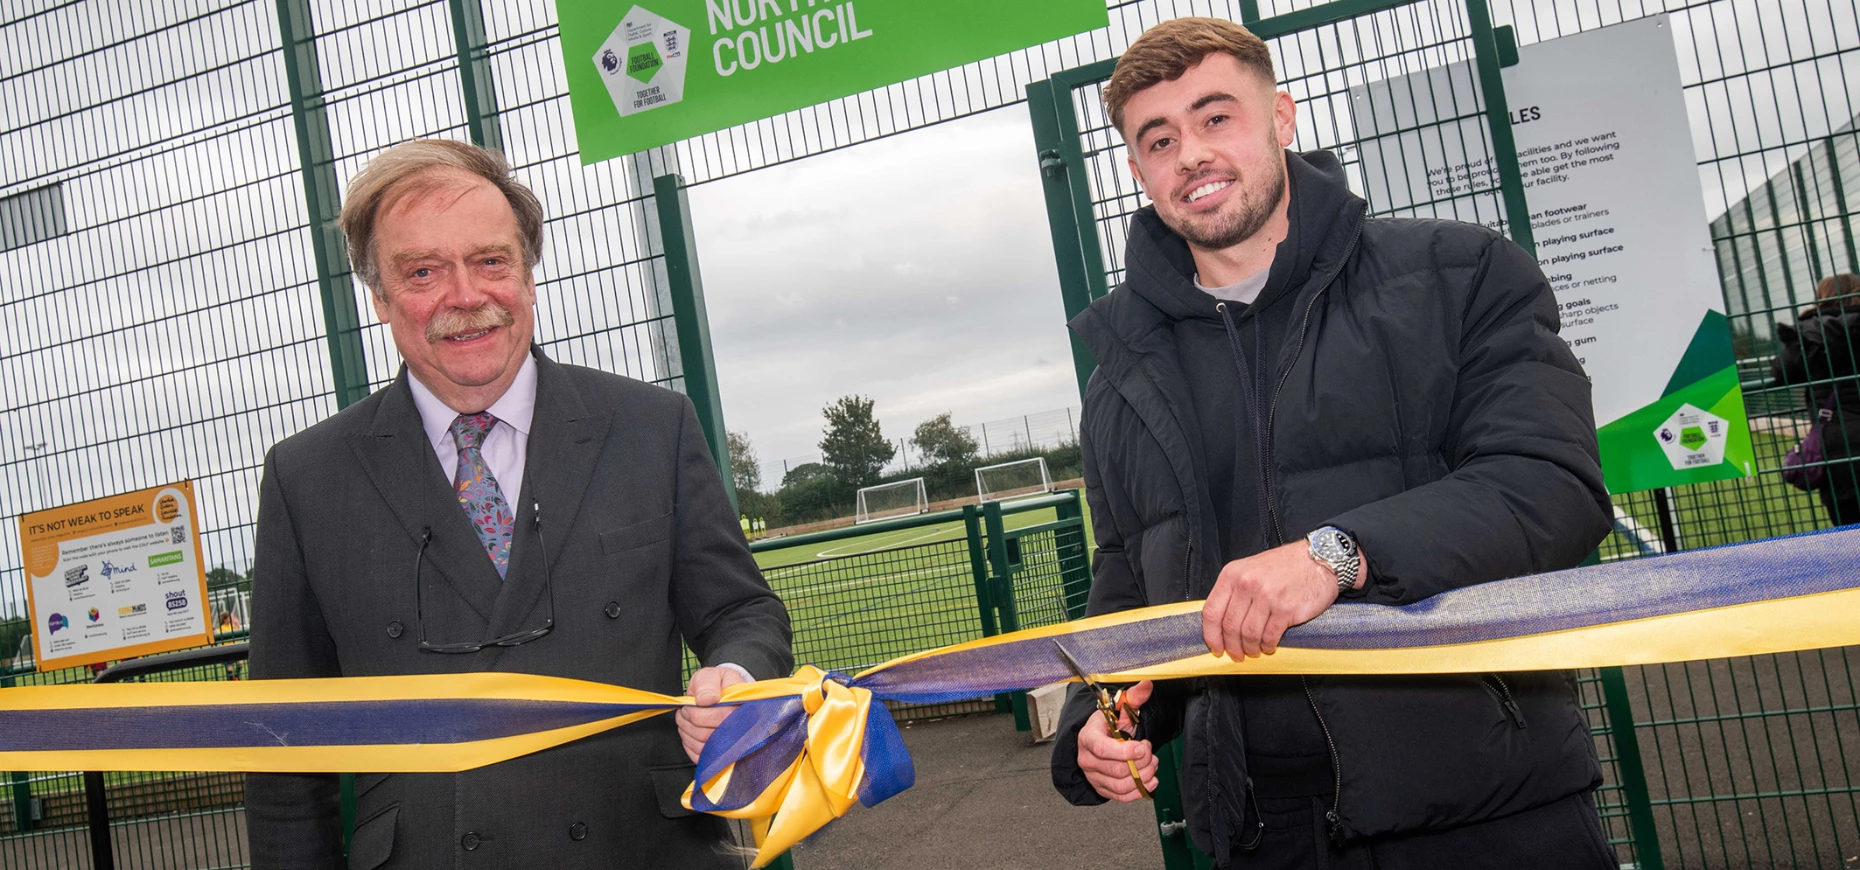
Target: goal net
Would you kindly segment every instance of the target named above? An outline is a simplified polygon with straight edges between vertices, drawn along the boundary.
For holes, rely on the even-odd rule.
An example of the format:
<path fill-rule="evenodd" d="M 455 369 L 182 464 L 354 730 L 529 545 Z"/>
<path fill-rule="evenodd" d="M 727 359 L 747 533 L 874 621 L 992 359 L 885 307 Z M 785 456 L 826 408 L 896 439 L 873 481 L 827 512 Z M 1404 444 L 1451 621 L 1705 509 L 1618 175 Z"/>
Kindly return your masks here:
<path fill-rule="evenodd" d="M 1043 456 L 1027 459 L 975 468 L 976 487 L 981 502 L 1006 500 L 1020 497 L 1044 494 L 1052 490 L 1052 483 Z"/>
<path fill-rule="evenodd" d="M 856 525 L 876 520 L 924 513 L 928 508 L 924 481 L 922 477 L 861 488 L 856 492 Z"/>

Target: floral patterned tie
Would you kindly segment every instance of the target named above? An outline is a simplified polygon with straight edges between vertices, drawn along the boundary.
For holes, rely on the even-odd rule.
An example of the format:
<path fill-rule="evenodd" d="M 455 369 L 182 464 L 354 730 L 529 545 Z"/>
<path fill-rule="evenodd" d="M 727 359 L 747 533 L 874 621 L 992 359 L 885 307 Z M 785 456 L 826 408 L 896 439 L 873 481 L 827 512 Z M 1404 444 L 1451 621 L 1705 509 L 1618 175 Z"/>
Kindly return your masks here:
<path fill-rule="evenodd" d="M 500 578 L 506 575 L 514 526 L 514 515 L 484 457 L 481 449 L 484 439 L 498 421 L 489 412 L 460 416 L 449 427 L 459 453 L 453 486 L 465 513 L 485 548 Z"/>

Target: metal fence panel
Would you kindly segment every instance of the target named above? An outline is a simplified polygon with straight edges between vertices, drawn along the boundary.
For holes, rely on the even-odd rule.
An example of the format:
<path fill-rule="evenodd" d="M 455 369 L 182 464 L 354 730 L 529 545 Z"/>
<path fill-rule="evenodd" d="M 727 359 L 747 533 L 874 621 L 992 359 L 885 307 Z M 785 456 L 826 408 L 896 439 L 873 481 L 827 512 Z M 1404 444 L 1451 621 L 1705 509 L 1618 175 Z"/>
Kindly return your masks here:
<path fill-rule="evenodd" d="M 1515 25 L 1520 42 L 1530 43 L 1663 12 L 1670 13 L 1694 137 L 1695 155 L 1711 228 L 1757 455 L 1757 475 L 1747 479 L 1617 496 L 1617 532 L 1603 545 L 1603 558 L 1628 558 L 1780 535 L 1859 521 L 1860 516 L 1833 516 L 1818 496 L 1791 488 L 1780 477 L 1784 457 L 1806 432 L 1812 412 L 1800 382 L 1782 383 L 1773 373 L 1778 322 L 1794 324 L 1822 276 L 1860 270 L 1853 248 L 1854 203 L 1847 193 L 1860 183 L 1855 124 L 1860 101 L 1860 4 L 1830 0 L 1634 3 L 1596 0 L 1562 4 L 1499 3 L 1498 18 Z M 1860 719 L 1853 649 L 1624 669 L 1662 855 L 1668 867 L 1851 867 L 1860 846 Z M 1822 385 L 1856 382 L 1852 356 L 1808 374 Z M 1860 490 L 1860 472 L 1853 464 L 1828 468 L 1836 486 Z"/>

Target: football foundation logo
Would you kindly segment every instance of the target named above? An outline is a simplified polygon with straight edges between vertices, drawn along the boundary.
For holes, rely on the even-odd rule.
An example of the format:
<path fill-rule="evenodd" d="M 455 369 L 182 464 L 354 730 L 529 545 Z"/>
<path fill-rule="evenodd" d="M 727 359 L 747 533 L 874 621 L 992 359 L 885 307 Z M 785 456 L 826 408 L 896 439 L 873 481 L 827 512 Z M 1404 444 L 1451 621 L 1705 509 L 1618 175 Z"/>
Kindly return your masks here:
<path fill-rule="evenodd" d="M 1729 433 L 1728 420 L 1686 403 L 1664 422 L 1653 433 L 1673 468 L 1677 470 L 1718 465 L 1723 462 Z"/>
<path fill-rule="evenodd" d="M 619 115 L 623 117 L 676 103 L 682 100 L 688 50 L 689 30 L 639 6 L 633 6 L 592 58 Z"/>

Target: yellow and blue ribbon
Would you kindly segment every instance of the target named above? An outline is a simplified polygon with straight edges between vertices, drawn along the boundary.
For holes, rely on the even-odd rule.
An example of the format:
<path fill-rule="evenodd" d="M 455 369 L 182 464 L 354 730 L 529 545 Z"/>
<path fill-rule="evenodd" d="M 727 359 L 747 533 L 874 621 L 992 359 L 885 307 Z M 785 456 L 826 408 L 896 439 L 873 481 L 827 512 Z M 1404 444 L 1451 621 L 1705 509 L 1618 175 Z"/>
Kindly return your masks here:
<path fill-rule="evenodd" d="M 1209 655 L 1201 640 L 1200 601 L 1180 602 L 998 636 L 904 656 L 853 676 L 805 667 L 791 677 L 728 687 L 722 700 L 738 707 L 706 744 L 687 801 L 695 809 L 755 821 L 759 867 L 858 802 L 871 806 L 911 786 L 912 764 L 884 702 L 939 703 L 1040 686 L 1072 678 L 1050 639 L 1060 637 L 1089 672 L 1108 681 L 1270 673 L 1444 673 L 1576 668 L 1685 661 L 1860 644 L 1860 526 L 1473 585 L 1400 607 L 1344 602 L 1287 632 L 1276 655 L 1247 660 Z M 33 687 L 0 690 L 0 770 L 210 770 L 332 772 L 438 772 L 463 770 L 514 758 L 691 704 L 693 699 L 531 674 L 482 673 L 314 680 Z"/>

